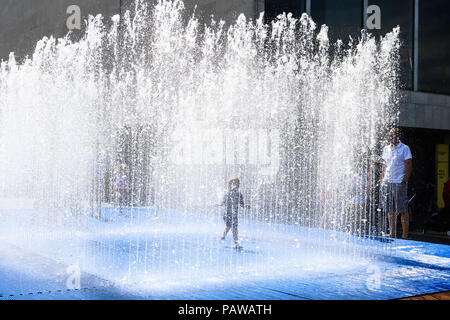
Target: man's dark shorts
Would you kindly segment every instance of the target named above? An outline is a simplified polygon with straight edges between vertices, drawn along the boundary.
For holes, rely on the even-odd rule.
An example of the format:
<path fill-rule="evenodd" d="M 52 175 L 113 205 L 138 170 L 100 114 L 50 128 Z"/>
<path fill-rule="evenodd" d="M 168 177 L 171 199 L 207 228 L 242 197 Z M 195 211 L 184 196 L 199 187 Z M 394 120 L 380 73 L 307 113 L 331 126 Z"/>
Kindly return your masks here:
<path fill-rule="evenodd" d="M 382 197 L 383 209 L 387 212 L 396 212 L 397 215 L 404 212 L 408 212 L 408 205 L 409 199 L 407 195 L 408 184 L 404 185 L 400 183 L 383 183 L 382 188 Z"/>

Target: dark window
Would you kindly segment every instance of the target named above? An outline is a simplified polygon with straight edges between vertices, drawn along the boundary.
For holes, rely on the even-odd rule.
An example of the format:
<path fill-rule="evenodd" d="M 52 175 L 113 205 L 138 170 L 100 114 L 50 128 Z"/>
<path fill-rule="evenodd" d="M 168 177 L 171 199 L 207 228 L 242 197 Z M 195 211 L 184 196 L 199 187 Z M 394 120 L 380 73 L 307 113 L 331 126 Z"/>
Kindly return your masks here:
<path fill-rule="evenodd" d="M 342 39 L 344 43 L 348 43 L 349 37 L 350 36 L 354 39 L 360 39 L 362 26 L 362 0 L 311 0 L 311 15 L 313 19 L 318 25 L 319 31 L 322 24 L 326 24 L 329 28 L 329 38 L 331 42 L 335 42 L 338 39 Z"/>
<path fill-rule="evenodd" d="M 428 0 L 419 2 L 419 73 L 418 82 L 419 90 L 441 93 L 450 94 L 450 34 L 449 30 L 450 2 L 447 0 Z"/>
<path fill-rule="evenodd" d="M 289 12 L 293 14 L 293 16 L 297 18 L 300 17 L 303 12 L 305 12 L 305 0 L 265 0 L 265 17 L 266 23 L 276 18 L 280 14 L 284 12 L 289 13 Z"/>
<path fill-rule="evenodd" d="M 381 29 L 377 29 L 367 30 L 377 37 L 377 41 L 381 35 L 383 36 L 397 26 L 400 26 L 400 38 L 402 45 L 400 52 L 401 83 L 401 87 L 405 89 L 412 89 L 413 77 L 413 29 L 414 23 L 413 16 L 414 0 L 368 0 L 368 6 L 373 5 L 379 6 L 381 19 Z"/>

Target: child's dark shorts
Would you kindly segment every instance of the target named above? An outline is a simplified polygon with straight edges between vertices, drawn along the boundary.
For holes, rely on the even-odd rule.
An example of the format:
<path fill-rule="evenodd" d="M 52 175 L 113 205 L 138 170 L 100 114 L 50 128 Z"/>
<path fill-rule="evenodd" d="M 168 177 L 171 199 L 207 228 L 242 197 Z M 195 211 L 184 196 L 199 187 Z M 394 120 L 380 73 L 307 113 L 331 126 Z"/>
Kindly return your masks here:
<path fill-rule="evenodd" d="M 225 214 L 223 217 L 225 223 L 228 228 L 237 228 L 238 224 L 238 220 L 237 216 L 230 214 Z"/>

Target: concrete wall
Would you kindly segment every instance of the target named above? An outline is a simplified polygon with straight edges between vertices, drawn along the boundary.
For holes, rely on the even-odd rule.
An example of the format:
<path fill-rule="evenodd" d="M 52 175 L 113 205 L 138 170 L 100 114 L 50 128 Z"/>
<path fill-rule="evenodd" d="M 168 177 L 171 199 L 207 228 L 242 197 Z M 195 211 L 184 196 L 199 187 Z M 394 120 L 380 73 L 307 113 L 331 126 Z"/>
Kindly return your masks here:
<path fill-rule="evenodd" d="M 19 59 L 33 52 L 36 42 L 45 36 L 64 37 L 68 31 L 66 21 L 69 16 L 66 12 L 69 5 L 79 5 L 83 21 L 90 14 L 95 15 L 99 13 L 108 18 L 121 12 L 133 4 L 134 0 L 1 0 L 0 5 L 0 60 L 8 58 L 9 53 L 13 51 Z M 244 13 L 248 18 L 255 18 L 262 9 L 264 0 L 184 0 L 187 12 L 193 12 L 195 6 L 198 17 L 199 15 L 204 23 L 209 21 L 212 14 L 217 20 L 222 19 L 228 22 L 235 20 L 240 13 Z M 73 32 L 81 34 L 82 30 Z M 146 0 L 154 3 L 157 0 Z"/>
<path fill-rule="evenodd" d="M 68 6 L 75 4 L 80 7 L 82 17 L 85 18 L 90 14 L 102 13 L 105 18 L 122 12 L 135 0 L 1 0 L 0 7 L 0 59 L 7 59 L 10 52 L 14 51 L 19 59 L 33 52 L 36 42 L 43 37 L 51 35 L 61 37 L 67 34 L 68 30 L 66 24 L 68 16 L 66 12 Z M 400 107 L 400 125 L 407 127 L 426 128 L 450 130 L 450 96 L 417 92 L 405 91 L 403 103 Z M 186 10 L 191 13 L 196 5 L 196 11 L 205 23 L 210 20 L 210 16 L 214 15 L 216 19 L 224 19 L 229 23 L 236 19 L 239 14 L 243 13 L 249 18 L 257 18 L 260 12 L 264 11 L 264 0 L 185 0 Z M 74 31 L 80 34 L 83 31 Z M 153 2 L 157 0 L 147 0 Z"/>
<path fill-rule="evenodd" d="M 400 125 L 405 127 L 426 128 L 433 129 L 450 130 L 450 96 L 444 95 L 420 92 L 405 91 L 403 92 L 404 96 L 403 102 L 400 106 Z"/>
<path fill-rule="evenodd" d="M 24 56 L 33 52 L 36 42 L 46 36 L 52 35 L 56 37 L 61 37 L 66 35 L 68 31 L 66 24 L 67 19 L 69 16 L 66 12 L 69 6 L 75 4 L 79 6 L 81 10 L 82 19 L 86 18 L 89 14 L 96 14 L 101 13 L 105 16 L 111 16 L 120 12 L 120 0 L 1 0 L 0 5 L 0 59 L 6 59 L 12 50 L 19 59 Z"/>

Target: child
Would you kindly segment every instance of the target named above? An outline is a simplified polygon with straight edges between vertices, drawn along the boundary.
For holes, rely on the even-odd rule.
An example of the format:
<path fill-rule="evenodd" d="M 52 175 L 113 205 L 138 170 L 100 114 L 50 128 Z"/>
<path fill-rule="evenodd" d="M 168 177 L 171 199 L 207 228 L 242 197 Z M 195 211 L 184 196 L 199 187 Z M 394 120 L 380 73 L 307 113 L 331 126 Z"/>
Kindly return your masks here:
<path fill-rule="evenodd" d="M 244 207 L 250 208 L 250 205 L 244 205 L 243 195 L 239 191 L 240 180 L 236 177 L 229 178 L 227 185 L 227 192 L 224 196 L 221 205 L 224 205 L 225 207 L 223 218 L 226 224 L 223 234 L 221 239 L 224 240 L 229 230 L 233 227 L 233 238 L 237 249 L 242 249 L 238 242 L 238 218 L 239 206 Z"/>
<path fill-rule="evenodd" d="M 128 178 L 126 174 L 126 165 L 122 164 L 124 165 L 119 166 L 118 170 L 117 170 L 114 184 L 113 189 L 115 193 L 116 205 L 120 206 L 120 214 L 123 214 L 123 206 L 125 206 L 127 201 L 128 182 Z"/>

